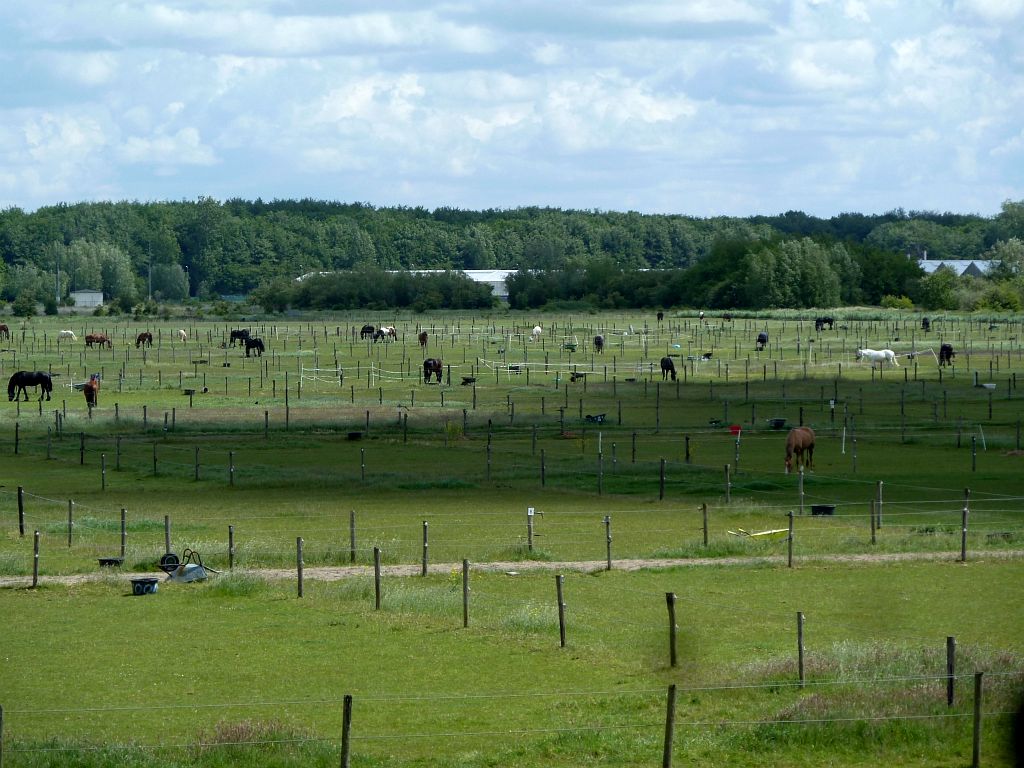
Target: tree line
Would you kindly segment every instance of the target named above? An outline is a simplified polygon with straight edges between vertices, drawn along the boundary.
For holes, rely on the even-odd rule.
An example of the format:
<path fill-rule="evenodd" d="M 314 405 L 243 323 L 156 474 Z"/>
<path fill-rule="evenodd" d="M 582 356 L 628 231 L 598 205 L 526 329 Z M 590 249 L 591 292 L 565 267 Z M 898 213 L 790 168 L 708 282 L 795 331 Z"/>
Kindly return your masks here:
<path fill-rule="evenodd" d="M 537 307 L 566 301 L 601 306 L 793 307 L 905 301 L 938 308 L 944 305 L 1018 308 L 1023 294 L 1020 267 L 1024 260 L 1024 201 L 1007 201 L 996 216 L 894 210 L 880 215 L 845 213 L 825 219 L 793 211 L 775 216 L 697 218 L 688 216 L 530 207 L 473 211 L 450 208 L 386 207 L 316 200 L 247 201 L 200 198 L 194 201 L 82 203 L 47 206 L 30 213 L 13 207 L 0 211 L 0 298 L 62 303 L 73 289 L 98 289 L 125 311 L 149 299 L 165 302 L 254 294 L 267 308 L 372 306 L 476 306 L 481 297 L 454 274 L 430 279 L 387 277 L 394 270 L 520 269 L 509 290 L 512 306 Z M 925 276 L 915 262 L 926 254 L 929 259 L 998 259 L 1001 268 L 986 281 L 966 281 L 953 275 Z M 298 275 L 336 271 L 352 272 L 348 279 L 313 277 L 295 284 Z"/>

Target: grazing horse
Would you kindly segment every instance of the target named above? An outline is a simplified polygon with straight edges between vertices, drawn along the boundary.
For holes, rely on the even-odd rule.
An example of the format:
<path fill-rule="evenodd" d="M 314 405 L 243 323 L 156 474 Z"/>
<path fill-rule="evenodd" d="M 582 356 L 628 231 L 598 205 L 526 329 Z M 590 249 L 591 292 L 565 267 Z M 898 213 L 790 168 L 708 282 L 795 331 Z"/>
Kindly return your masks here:
<path fill-rule="evenodd" d="M 664 318 L 664 312 L 659 310 L 656 314 L 656 319 L 658 323 L 662 322 Z"/>
<path fill-rule="evenodd" d="M 178 339 L 181 343 L 187 343 L 188 337 L 187 332 L 183 329 L 178 329 L 176 332 Z"/>
<path fill-rule="evenodd" d="M 733 317 L 731 313 L 724 313 L 721 318 L 725 321 L 732 321 Z"/>
<path fill-rule="evenodd" d="M 677 377 L 676 369 L 673 361 L 671 357 L 666 356 L 660 359 L 660 364 L 663 380 L 664 380 L 670 376 L 671 380 L 675 381 Z"/>
<path fill-rule="evenodd" d="M 791 473 L 794 454 L 796 457 L 798 466 L 805 466 L 809 469 L 813 469 L 813 456 L 815 441 L 815 432 L 809 427 L 796 427 L 791 429 L 787 436 L 785 462 L 786 474 Z"/>
<path fill-rule="evenodd" d="M 9 327 L 5 324 L 0 324 L 0 339 L 5 339 L 10 340 L 11 336 Z"/>
<path fill-rule="evenodd" d="M 856 360 L 866 359 L 871 362 L 873 369 L 876 364 L 883 365 L 889 363 L 895 367 L 899 367 L 895 353 L 889 349 L 878 350 L 866 349 L 857 349 L 856 354 Z"/>
<path fill-rule="evenodd" d="M 85 337 L 85 342 L 86 346 L 91 348 L 94 344 L 98 344 L 102 348 L 103 346 L 112 347 L 112 342 L 105 334 L 99 333 L 94 334 L 87 334 Z"/>
<path fill-rule="evenodd" d="M 436 376 L 437 383 L 440 384 L 442 379 L 442 369 L 443 365 L 441 359 L 431 358 L 426 358 L 423 363 L 424 384 L 429 383 L 432 374 Z"/>
<path fill-rule="evenodd" d="M 374 325 L 370 324 L 365 324 L 360 331 L 360 339 L 363 340 L 367 338 L 373 338 L 377 329 Z"/>
<path fill-rule="evenodd" d="M 931 323 L 929 317 L 923 317 L 921 321 L 921 327 L 923 331 L 928 332 L 930 331 Z"/>
<path fill-rule="evenodd" d="M 379 331 L 383 333 L 385 340 L 389 339 L 392 340 L 397 340 L 397 332 L 394 326 L 381 326 Z"/>
<path fill-rule="evenodd" d="M 19 371 L 11 376 L 8 387 L 9 401 L 17 400 L 23 392 L 28 402 L 27 387 L 39 386 L 41 390 L 39 400 L 51 400 L 52 380 L 48 373 L 39 371 L 33 372 Z"/>
<path fill-rule="evenodd" d="M 230 346 L 234 346 L 236 340 L 244 343 L 250 339 L 250 333 L 248 329 L 235 329 L 230 332 Z"/>
<path fill-rule="evenodd" d="M 62 330 L 58 332 L 57 338 L 58 344 L 62 341 L 67 340 L 73 341 L 77 341 L 77 335 L 71 330 Z"/>
<path fill-rule="evenodd" d="M 938 359 L 940 367 L 953 364 L 953 359 L 956 354 L 951 343 L 941 343 Z"/>
<path fill-rule="evenodd" d="M 756 351 L 763 351 L 767 345 L 769 340 L 768 333 L 766 332 L 759 332 L 756 338 Z"/>
<path fill-rule="evenodd" d="M 824 329 L 824 325 L 828 325 L 829 330 L 833 330 L 834 326 L 834 318 L 829 316 L 824 316 L 815 318 L 815 328 L 816 332 L 820 332 Z"/>
<path fill-rule="evenodd" d="M 256 337 L 248 337 L 244 340 L 246 357 L 250 357 L 250 352 L 255 351 L 257 356 L 261 357 L 265 349 L 264 344 L 260 338 Z"/>
<path fill-rule="evenodd" d="M 153 341 L 152 332 L 142 332 L 137 335 L 135 344 L 136 348 L 148 346 L 152 348 Z"/>
<path fill-rule="evenodd" d="M 596 335 L 593 340 L 593 344 L 595 352 L 599 353 L 603 353 L 605 344 L 605 339 L 603 335 Z"/>
<path fill-rule="evenodd" d="M 100 379 L 97 374 L 93 374 L 88 381 L 81 387 L 86 401 L 87 407 L 91 408 L 97 405 L 97 398 L 100 387 Z"/>
<path fill-rule="evenodd" d="M 531 335 L 531 339 L 535 342 L 539 341 L 542 335 L 543 331 L 541 325 L 536 325 L 532 330 Z"/>
<path fill-rule="evenodd" d="M 428 333 L 425 331 L 421 331 L 417 337 L 421 348 L 425 349 L 427 345 L 429 337 Z"/>

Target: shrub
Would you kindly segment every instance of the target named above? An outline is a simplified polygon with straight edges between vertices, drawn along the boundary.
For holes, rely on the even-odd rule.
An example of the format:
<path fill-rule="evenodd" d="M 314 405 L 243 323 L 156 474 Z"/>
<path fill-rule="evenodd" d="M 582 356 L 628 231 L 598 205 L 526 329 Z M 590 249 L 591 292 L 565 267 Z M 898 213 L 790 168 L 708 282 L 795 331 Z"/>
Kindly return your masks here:
<path fill-rule="evenodd" d="M 881 300 L 881 307 L 889 309 L 913 309 L 913 302 L 906 296 L 902 296 L 884 295 Z"/>

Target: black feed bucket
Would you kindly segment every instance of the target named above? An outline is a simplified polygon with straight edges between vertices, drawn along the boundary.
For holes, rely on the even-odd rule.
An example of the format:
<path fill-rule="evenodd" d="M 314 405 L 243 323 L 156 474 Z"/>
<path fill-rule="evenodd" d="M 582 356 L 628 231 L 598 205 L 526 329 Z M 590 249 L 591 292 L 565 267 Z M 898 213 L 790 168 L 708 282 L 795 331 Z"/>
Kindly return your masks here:
<path fill-rule="evenodd" d="M 158 579 L 153 577 L 146 577 L 142 578 L 134 578 L 131 580 L 132 586 L 132 594 L 137 596 L 156 593 L 158 590 Z"/>
<path fill-rule="evenodd" d="M 811 506 L 811 510 L 812 516 L 817 515 L 833 515 L 835 510 L 835 504 L 816 504 Z"/>

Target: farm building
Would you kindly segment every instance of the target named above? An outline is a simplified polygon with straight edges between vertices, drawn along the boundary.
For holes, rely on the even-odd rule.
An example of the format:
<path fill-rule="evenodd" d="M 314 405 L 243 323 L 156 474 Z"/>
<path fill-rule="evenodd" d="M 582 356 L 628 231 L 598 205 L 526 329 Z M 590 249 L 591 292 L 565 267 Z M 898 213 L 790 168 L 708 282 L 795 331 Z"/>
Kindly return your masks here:
<path fill-rule="evenodd" d="M 980 277 L 989 271 L 994 262 L 987 260 L 978 260 L 920 259 L 917 264 L 928 274 L 932 274 L 941 267 L 945 266 L 953 270 L 957 276 L 965 276 Z"/>
<path fill-rule="evenodd" d="M 82 308 L 93 308 L 103 306 L 103 294 L 101 290 L 84 289 L 70 292 L 70 296 L 74 301 L 74 306 Z"/>

